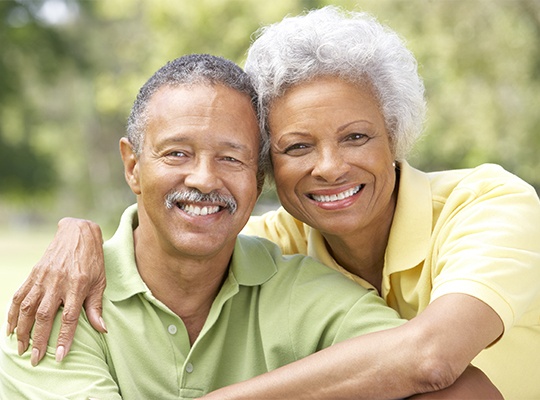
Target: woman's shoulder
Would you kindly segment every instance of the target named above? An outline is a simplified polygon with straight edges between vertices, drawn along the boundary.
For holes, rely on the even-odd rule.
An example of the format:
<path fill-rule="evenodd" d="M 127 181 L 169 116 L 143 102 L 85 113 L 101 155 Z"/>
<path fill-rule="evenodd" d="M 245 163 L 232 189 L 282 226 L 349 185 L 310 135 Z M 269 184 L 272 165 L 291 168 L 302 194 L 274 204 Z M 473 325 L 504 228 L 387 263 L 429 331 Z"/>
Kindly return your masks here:
<path fill-rule="evenodd" d="M 537 196 L 534 188 L 524 180 L 499 165 L 487 163 L 473 168 L 440 171 L 427 173 L 432 189 L 433 193 L 448 194 L 457 190 L 465 190 L 474 193 L 481 194 L 497 190 L 503 193 L 527 192 L 534 196 Z"/>

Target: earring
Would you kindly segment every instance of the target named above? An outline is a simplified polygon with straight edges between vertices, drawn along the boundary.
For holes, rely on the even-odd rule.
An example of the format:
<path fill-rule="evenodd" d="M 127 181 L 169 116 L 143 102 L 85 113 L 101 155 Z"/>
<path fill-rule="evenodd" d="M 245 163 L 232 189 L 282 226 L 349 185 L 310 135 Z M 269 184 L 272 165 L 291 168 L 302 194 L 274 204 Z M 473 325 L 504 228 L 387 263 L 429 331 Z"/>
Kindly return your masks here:
<path fill-rule="evenodd" d="M 396 168 L 396 163 L 395 160 L 392 164 L 393 168 Z"/>

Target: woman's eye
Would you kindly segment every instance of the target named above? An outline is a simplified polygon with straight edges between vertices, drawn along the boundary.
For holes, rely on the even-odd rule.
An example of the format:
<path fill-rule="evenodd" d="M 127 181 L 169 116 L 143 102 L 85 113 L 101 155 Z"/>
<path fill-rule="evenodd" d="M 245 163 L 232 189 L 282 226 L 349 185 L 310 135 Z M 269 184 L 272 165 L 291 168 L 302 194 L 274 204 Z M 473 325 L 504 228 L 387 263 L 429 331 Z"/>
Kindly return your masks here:
<path fill-rule="evenodd" d="M 284 154 L 293 155 L 300 155 L 305 153 L 309 147 L 307 144 L 302 143 L 298 143 L 289 146 L 285 148 L 284 153 Z"/>
<path fill-rule="evenodd" d="M 365 134 L 359 133 L 355 133 L 348 135 L 345 139 L 345 141 L 354 142 L 354 144 L 363 144 L 367 142 L 370 138 L 370 137 Z"/>

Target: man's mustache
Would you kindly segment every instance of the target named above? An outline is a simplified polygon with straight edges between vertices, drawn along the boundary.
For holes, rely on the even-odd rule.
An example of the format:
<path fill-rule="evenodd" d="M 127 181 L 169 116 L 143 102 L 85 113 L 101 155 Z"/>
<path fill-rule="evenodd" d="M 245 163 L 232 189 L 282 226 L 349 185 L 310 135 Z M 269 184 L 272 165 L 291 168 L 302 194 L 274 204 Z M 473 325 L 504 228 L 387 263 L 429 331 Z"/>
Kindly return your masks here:
<path fill-rule="evenodd" d="M 230 214 L 234 214 L 237 209 L 237 203 L 234 197 L 230 195 L 224 195 L 214 191 L 207 194 L 203 193 L 196 189 L 188 189 L 190 190 L 177 191 L 173 190 L 165 196 L 165 204 L 168 209 L 172 209 L 177 203 L 207 203 L 222 206 L 229 210 Z"/>

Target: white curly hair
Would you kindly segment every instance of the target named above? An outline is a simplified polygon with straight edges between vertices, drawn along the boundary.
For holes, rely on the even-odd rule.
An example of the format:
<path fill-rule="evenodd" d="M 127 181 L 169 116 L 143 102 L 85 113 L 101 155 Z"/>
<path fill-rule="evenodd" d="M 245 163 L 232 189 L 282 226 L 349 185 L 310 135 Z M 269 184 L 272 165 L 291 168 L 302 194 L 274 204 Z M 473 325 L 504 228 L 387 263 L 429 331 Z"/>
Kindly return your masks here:
<path fill-rule="evenodd" d="M 297 16 L 284 18 L 281 22 L 266 26 L 256 32 L 256 38 L 248 51 L 245 69 L 252 79 L 259 98 L 260 125 L 266 137 L 266 157 L 268 161 L 269 142 L 267 121 L 270 104 L 290 87 L 310 80 L 318 76 L 336 76 L 354 83 L 366 83 L 371 86 L 379 102 L 389 134 L 394 156 L 397 161 L 405 158 L 422 132 L 426 110 L 423 81 L 418 73 L 417 61 L 397 33 L 381 24 L 370 14 L 359 12 L 349 12 L 335 6 L 329 6 Z M 271 173 L 271 165 L 267 165 L 267 171 Z"/>

